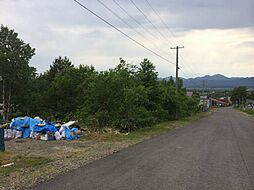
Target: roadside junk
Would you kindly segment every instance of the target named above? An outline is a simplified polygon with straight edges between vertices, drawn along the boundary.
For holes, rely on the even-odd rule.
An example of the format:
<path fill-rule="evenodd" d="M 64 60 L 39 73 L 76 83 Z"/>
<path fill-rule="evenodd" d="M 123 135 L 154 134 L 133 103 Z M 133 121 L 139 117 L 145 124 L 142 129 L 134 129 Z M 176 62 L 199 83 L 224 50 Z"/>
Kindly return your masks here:
<path fill-rule="evenodd" d="M 19 117 L 12 119 L 12 120 L 9 126 L 4 129 L 4 138 L 7 139 L 20 138 L 27 139 L 25 138 L 30 138 L 38 140 L 42 140 L 46 141 L 53 140 L 58 140 L 65 139 L 69 141 L 70 140 L 78 139 L 80 137 L 81 133 L 80 127 L 77 125 L 77 121 L 70 121 L 66 123 L 56 122 L 57 123 L 49 122 L 43 120 L 39 117 L 32 118 L 30 117 Z"/>

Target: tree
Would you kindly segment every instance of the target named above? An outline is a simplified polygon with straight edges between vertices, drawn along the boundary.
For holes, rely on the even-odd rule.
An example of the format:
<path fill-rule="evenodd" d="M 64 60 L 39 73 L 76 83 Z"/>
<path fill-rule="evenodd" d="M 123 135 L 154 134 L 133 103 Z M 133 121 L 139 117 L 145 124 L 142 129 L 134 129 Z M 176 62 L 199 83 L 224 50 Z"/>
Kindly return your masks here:
<path fill-rule="evenodd" d="M 78 68 L 74 68 L 70 67 L 65 69 L 55 77 L 54 81 L 52 82 L 48 92 L 49 94 L 48 101 L 48 107 L 53 115 L 57 118 L 62 119 L 67 118 L 69 119 L 74 116 L 78 108 L 83 104 L 86 91 L 85 86 L 92 80 L 90 79 L 94 80 L 93 77 L 96 73 L 93 67 L 85 66 L 81 66 Z"/>
<path fill-rule="evenodd" d="M 155 66 L 147 59 L 144 59 L 140 64 L 140 68 L 138 70 L 137 76 L 138 78 L 144 86 L 148 87 L 150 86 L 154 86 L 157 82 L 158 74 L 155 70 Z"/>
<path fill-rule="evenodd" d="M 140 64 L 140 68 L 138 70 L 136 75 L 141 85 L 142 84 L 146 88 L 148 95 L 148 100 L 149 100 L 145 106 L 147 110 L 153 111 L 157 109 L 159 98 L 159 93 L 158 78 L 158 74 L 155 69 L 155 67 L 148 59 L 144 59 Z"/>
<path fill-rule="evenodd" d="M 8 27 L 1 25 L 0 30 L 0 75 L 2 78 L 2 82 L 1 86 L 2 88 L 3 114 L 4 120 L 8 120 L 11 113 L 13 103 L 14 104 L 20 103 L 12 100 L 18 100 L 23 94 L 25 90 L 25 86 L 28 82 L 30 78 L 34 76 L 35 72 L 35 68 L 28 66 L 29 61 L 35 53 L 35 49 L 28 44 L 27 44 L 22 40 L 18 38 L 18 33 L 14 32 L 14 30 L 10 30 Z"/>
<path fill-rule="evenodd" d="M 119 64 L 114 68 L 102 72 L 98 72 L 91 66 L 85 66 L 73 67 L 69 59 L 60 57 L 56 59 L 48 71 L 38 76 L 31 77 L 28 83 L 29 87 L 26 94 L 29 95 L 29 102 L 21 111 L 32 116 L 38 115 L 44 118 L 55 120 L 78 120 L 88 127 L 97 129 L 106 127 L 110 127 L 124 131 L 131 131 L 140 128 L 147 127 L 159 122 L 175 119 L 175 113 L 178 112 L 178 118 L 188 116 L 197 110 L 197 101 L 191 98 L 185 96 L 184 89 L 180 89 L 176 93 L 174 79 L 167 81 L 160 81 L 154 65 L 148 60 L 144 59 L 139 66 L 127 64 L 122 58 Z"/>
<path fill-rule="evenodd" d="M 57 59 L 56 57 L 52 65 L 50 65 L 50 69 L 46 72 L 46 74 L 48 77 L 49 81 L 51 81 L 52 82 L 57 74 L 61 73 L 64 69 L 71 68 L 73 68 L 74 67 L 71 62 L 66 56 L 63 59 L 60 55 Z"/>
<path fill-rule="evenodd" d="M 231 99 L 236 107 L 243 106 L 245 106 L 246 99 L 248 94 L 247 92 L 247 88 L 243 86 L 239 86 L 241 87 L 237 87 L 233 89 Z"/>

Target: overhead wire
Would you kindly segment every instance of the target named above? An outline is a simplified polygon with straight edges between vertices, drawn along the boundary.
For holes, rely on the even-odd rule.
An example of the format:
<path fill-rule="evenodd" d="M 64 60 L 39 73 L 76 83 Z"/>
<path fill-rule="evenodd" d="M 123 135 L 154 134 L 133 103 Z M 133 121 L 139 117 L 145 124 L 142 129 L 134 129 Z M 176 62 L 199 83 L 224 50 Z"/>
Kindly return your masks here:
<path fill-rule="evenodd" d="M 145 14 L 137 5 L 133 0 L 130 0 L 130 1 L 134 6 L 143 16 L 153 27 L 160 35 L 164 40 L 168 41 L 169 44 L 174 45 L 163 35 L 165 34 L 161 33 L 157 26 L 155 26 L 152 22 Z"/>
<path fill-rule="evenodd" d="M 174 33 L 170 30 L 170 29 L 166 23 L 155 9 L 149 1 L 150 0 L 145 0 L 145 1 L 147 4 L 151 9 L 157 16 L 161 22 L 171 35 L 174 39 L 175 37 Z M 188 65 L 189 69 L 194 76 L 197 75 L 194 71 L 190 65 Z M 181 58 L 184 64 L 186 62 L 180 53 L 180 60 Z"/>
<path fill-rule="evenodd" d="M 189 65 L 188 65 L 190 70 L 194 76 L 198 76 L 201 74 L 199 72 L 195 72 L 194 70 L 195 68 L 192 67 L 190 63 Z M 183 56 L 180 54 L 180 57 L 185 64 L 186 62 Z M 198 69 L 196 69 L 196 70 L 197 70 Z"/>
<path fill-rule="evenodd" d="M 165 61 L 170 62 L 168 63 L 174 64 L 174 63 L 157 53 L 144 45 L 127 34 L 115 26 L 105 19 L 103 18 L 99 15 L 77 0 L 72 0 L 84 9 L 91 13 L 91 14 L 95 16 L 101 20 L 105 23 L 113 28 L 120 33 L 126 37 L 130 40 L 142 47 L 153 54 L 162 59 Z"/>
<path fill-rule="evenodd" d="M 146 37 L 140 32 L 136 29 L 130 24 L 126 21 L 119 15 L 104 3 L 100 0 L 97 0 L 103 7 L 109 11 L 116 17 L 120 20 L 131 29 L 137 33 L 137 34 L 141 36 L 147 41 L 158 49 L 160 50 L 157 50 L 163 52 L 161 53 L 165 53 L 167 54 L 166 52 L 160 49 L 160 47 L 159 47 L 154 43 Z"/>
<path fill-rule="evenodd" d="M 190 76 L 187 76 L 185 72 L 184 73 L 183 69 L 179 68 L 179 69 L 183 74 L 186 78 L 187 79 L 191 79 L 188 81 L 192 84 L 197 85 L 195 86 L 200 85 L 195 81 L 197 80 L 192 80 Z"/>
<path fill-rule="evenodd" d="M 156 52 L 144 45 L 140 42 L 136 40 L 121 30 L 99 15 L 97 14 L 86 6 L 81 3 L 77 0 L 74 0 L 74 2 L 75 2 L 83 8 L 85 9 L 98 18 L 116 30 L 126 37 L 130 40 L 142 47 L 148 51 L 152 53 L 158 57 L 164 60 L 165 61 L 175 65 L 171 60 L 169 60 L 163 56 Z M 143 37 L 145 37 L 131 25 L 127 22 L 120 16 L 117 14 L 111 9 L 99 0 L 96 0 L 101 4 L 108 10 L 124 23 L 129 27 L 135 31 L 135 32 L 139 34 Z M 184 71 L 182 70 L 184 69 L 179 68 L 180 71 L 187 77 L 188 77 Z M 125 11 L 125 13 L 129 16 L 132 16 L 129 14 L 127 14 L 129 12 Z M 133 19 L 137 21 L 136 23 L 139 23 L 136 19 Z M 116 0 L 113 0 L 113 1 L 117 3 Z M 135 4 L 132 0 L 129 1 L 131 1 Z M 120 9 L 120 6 L 118 2 L 119 7 Z M 147 40 L 149 41 L 148 38 Z M 143 13 L 144 15 L 144 12 Z"/>
<path fill-rule="evenodd" d="M 123 8 L 120 4 L 120 3 L 115 0 L 111 0 L 127 15 L 135 22 L 136 22 L 136 24 L 140 25 L 143 29 L 153 37 L 157 39 L 159 39 L 155 36 L 153 35 L 155 34 L 153 34 L 148 30 L 134 17 Z"/>
<path fill-rule="evenodd" d="M 152 22 L 145 14 L 144 11 L 141 10 L 133 0 L 130 0 L 131 2 L 135 7 L 143 16 L 153 27 L 154 29 L 158 31 L 160 35 L 172 45 L 174 46 L 172 42 L 167 39 L 169 38 L 166 38 L 164 34 L 161 32 L 160 31 Z M 150 4 L 148 0 L 146 0 L 146 2 L 148 5 L 153 11 L 161 21 L 162 23 L 166 25 L 165 23 L 154 8 L 152 7 L 151 2 Z M 166 27 L 168 28 L 167 25 Z M 173 33 L 172 35 L 174 36 Z"/>
<path fill-rule="evenodd" d="M 121 6 L 119 2 L 116 1 L 118 0 L 112 0 L 124 13 L 138 25 L 141 26 L 142 29 L 155 39 L 158 40 L 162 40 L 160 39 L 151 32 L 145 27 L 134 17 L 126 10 Z M 167 53 L 166 51 L 161 49 L 161 51 L 167 55 L 168 55 L 168 51 Z M 156 45 L 157 49 L 158 47 L 157 45 L 153 43 L 155 47 Z"/>
<path fill-rule="evenodd" d="M 149 1 L 147 0 L 145 0 L 148 5 L 153 11 L 157 16 L 161 22 L 167 29 L 174 39 L 175 37 L 174 33 L 170 30 L 168 26 L 164 21 L 160 15 L 158 13 L 153 7 Z"/>

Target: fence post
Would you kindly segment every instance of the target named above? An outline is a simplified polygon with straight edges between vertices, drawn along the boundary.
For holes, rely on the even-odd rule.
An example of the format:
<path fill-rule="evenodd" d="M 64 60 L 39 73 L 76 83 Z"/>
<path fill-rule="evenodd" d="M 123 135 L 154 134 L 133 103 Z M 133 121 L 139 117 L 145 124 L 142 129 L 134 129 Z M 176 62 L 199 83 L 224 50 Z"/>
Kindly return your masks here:
<path fill-rule="evenodd" d="M 0 152 L 4 152 L 5 150 L 4 136 L 4 129 L 2 128 L 0 128 Z"/>

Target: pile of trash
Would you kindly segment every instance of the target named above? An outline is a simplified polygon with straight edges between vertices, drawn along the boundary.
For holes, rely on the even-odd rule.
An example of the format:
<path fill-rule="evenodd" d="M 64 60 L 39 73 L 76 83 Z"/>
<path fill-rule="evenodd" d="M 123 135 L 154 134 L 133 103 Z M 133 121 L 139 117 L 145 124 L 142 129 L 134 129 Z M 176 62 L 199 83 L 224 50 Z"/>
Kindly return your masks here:
<path fill-rule="evenodd" d="M 13 119 L 7 128 L 5 128 L 5 133 L 4 135 L 5 139 L 21 138 L 26 139 L 26 138 L 30 138 L 38 140 L 46 140 L 44 141 L 52 140 L 59 140 L 63 139 L 70 140 L 78 139 L 82 133 L 81 128 L 77 125 L 77 121 L 70 121 L 66 123 L 56 122 L 55 123 L 46 121 L 38 117 L 33 118 L 29 117 L 18 117 Z"/>

